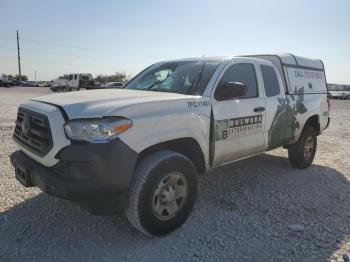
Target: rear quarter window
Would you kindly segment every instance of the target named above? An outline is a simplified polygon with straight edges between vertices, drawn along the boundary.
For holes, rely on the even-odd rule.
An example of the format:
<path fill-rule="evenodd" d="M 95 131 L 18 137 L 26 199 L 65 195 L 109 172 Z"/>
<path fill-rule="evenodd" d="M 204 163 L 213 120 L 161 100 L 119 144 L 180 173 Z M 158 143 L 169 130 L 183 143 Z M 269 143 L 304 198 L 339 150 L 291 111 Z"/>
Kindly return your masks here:
<path fill-rule="evenodd" d="M 278 79 L 276 72 L 273 67 L 265 65 L 260 65 L 261 72 L 262 74 L 265 91 L 267 97 L 271 97 L 280 94 L 280 87 Z"/>

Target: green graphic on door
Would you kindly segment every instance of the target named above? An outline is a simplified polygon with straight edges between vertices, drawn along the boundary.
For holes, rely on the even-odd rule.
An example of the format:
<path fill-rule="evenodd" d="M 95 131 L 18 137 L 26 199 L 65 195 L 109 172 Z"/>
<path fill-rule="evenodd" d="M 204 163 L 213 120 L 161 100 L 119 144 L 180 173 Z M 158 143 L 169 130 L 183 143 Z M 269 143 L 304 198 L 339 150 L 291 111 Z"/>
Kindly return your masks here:
<path fill-rule="evenodd" d="M 278 105 L 277 110 L 272 122 L 271 127 L 268 133 L 268 145 L 269 149 L 275 148 L 280 146 L 286 144 L 290 143 L 294 138 L 295 131 L 301 127 L 296 117 L 299 114 L 304 114 L 307 110 L 304 104 L 304 87 L 298 89 L 295 86 L 295 95 L 289 95 L 284 98 L 278 98 Z"/>

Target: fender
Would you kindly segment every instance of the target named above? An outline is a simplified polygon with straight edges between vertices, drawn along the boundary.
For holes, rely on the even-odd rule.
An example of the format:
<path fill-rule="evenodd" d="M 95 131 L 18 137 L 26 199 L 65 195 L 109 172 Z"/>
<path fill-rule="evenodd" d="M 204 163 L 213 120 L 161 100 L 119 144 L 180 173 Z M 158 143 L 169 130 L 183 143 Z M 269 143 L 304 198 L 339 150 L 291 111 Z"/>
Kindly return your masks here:
<path fill-rule="evenodd" d="M 296 116 L 297 120 L 299 123 L 299 128 L 297 128 L 294 134 L 294 138 L 292 142 L 293 143 L 297 142 L 304 128 L 306 123 L 312 118 L 316 116 L 317 118 L 317 124 L 319 127 L 318 133 L 321 134 L 324 129 L 326 129 L 326 128 L 328 121 L 328 107 L 326 99 L 316 94 L 308 94 L 304 96 L 304 106 L 305 104 L 307 110 L 304 114 L 300 114 Z"/>
<path fill-rule="evenodd" d="M 209 159 L 210 114 L 211 108 L 209 99 L 205 97 L 191 97 L 193 98 L 180 99 L 169 101 L 161 101 L 150 103 L 145 103 L 141 105 L 137 105 L 118 111 L 118 115 L 122 115 L 129 118 L 133 121 L 133 126 L 126 132 L 121 134 L 119 138 L 136 152 L 139 153 L 154 145 L 168 141 L 185 138 L 192 138 L 198 143 L 204 155 L 206 168 L 208 167 Z"/>

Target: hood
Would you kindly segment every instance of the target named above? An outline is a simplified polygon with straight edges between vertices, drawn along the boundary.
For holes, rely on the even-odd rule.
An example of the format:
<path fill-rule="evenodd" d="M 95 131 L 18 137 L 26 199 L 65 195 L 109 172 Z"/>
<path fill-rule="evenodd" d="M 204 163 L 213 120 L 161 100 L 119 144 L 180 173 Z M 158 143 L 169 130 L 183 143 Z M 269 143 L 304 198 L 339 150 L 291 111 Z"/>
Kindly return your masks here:
<path fill-rule="evenodd" d="M 77 91 L 66 93 L 48 95 L 34 98 L 32 100 L 60 106 L 65 110 L 70 119 L 78 118 L 97 117 L 115 115 L 123 109 L 132 105 L 145 103 L 162 101 L 166 103 L 175 100 L 185 100 L 197 98 L 198 99 L 200 97 L 195 96 L 164 92 L 147 91 L 120 89 L 105 89 L 103 90 L 97 90 Z"/>

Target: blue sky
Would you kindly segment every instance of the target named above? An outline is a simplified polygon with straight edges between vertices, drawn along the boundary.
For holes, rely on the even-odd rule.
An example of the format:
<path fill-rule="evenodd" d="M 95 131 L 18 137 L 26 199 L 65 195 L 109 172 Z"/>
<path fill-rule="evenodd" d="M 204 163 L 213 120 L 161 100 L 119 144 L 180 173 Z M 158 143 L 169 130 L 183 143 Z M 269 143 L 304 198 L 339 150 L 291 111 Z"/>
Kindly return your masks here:
<path fill-rule="evenodd" d="M 55 79 L 60 74 L 72 72 L 90 72 L 95 75 L 103 73 L 107 74 L 122 70 L 133 75 L 149 64 L 160 60 L 187 57 L 221 55 L 234 55 L 287 52 L 302 56 L 323 59 L 329 83 L 350 84 L 350 0 L 295 0 L 291 1 L 269 0 L 254 0 L 236 1 L 222 0 L 210 1 L 206 0 L 196 1 L 187 0 L 169 1 L 93 1 L 39 0 L 17 1 L 0 0 L 0 73 L 17 73 L 15 29 L 19 30 L 21 40 L 22 72 L 33 79 L 35 69 L 39 80 Z"/>

